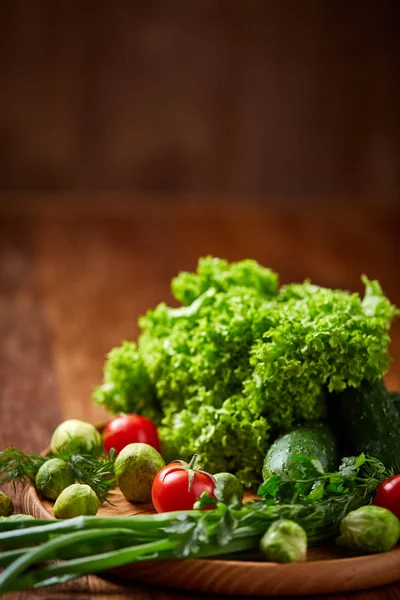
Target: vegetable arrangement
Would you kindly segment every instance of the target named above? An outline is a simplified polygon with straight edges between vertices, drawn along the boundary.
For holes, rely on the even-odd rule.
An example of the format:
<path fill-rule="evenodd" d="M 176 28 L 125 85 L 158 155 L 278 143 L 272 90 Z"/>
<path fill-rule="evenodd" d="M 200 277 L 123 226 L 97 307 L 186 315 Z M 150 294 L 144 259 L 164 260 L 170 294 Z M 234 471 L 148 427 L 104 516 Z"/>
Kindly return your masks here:
<path fill-rule="evenodd" d="M 183 306 L 171 309 L 162 303 L 139 321 L 143 331 L 137 344 L 129 341 L 111 351 L 105 366 L 104 383 L 95 390 L 93 398 L 117 415 L 100 434 L 92 425 L 72 419 L 60 424 L 52 436 L 50 456 L 26 454 L 14 447 L 0 452 L 0 483 L 33 481 L 39 494 L 53 501 L 56 520 L 44 521 L 12 514 L 12 502 L 0 492 L 0 583 L 0 592 L 50 585 L 138 561 L 172 558 L 225 556 L 257 551 L 266 560 L 283 562 L 306 561 L 308 546 L 333 540 L 353 553 L 385 552 L 397 545 L 400 535 L 400 395 L 386 390 L 382 377 L 389 367 L 388 330 L 397 310 L 384 295 L 378 282 L 363 278 L 366 296 L 315 286 L 308 282 L 279 287 L 276 274 L 249 260 L 231 264 L 211 257 L 200 260 L 197 273 L 181 273 L 172 283 L 173 293 Z M 152 503 L 158 514 L 135 518 L 94 516 L 115 484 L 131 503 Z M 259 498 L 250 502 L 243 501 L 245 487 L 253 487 Z M 63 561 L 48 565 L 42 562 L 56 559 Z"/>
<path fill-rule="evenodd" d="M 105 501 L 108 493 L 115 486 L 114 465 L 114 452 L 108 457 L 98 457 L 88 454 L 81 454 L 73 450 L 73 442 L 67 450 L 58 453 L 58 459 L 48 456 L 44 456 L 36 454 L 25 454 L 17 448 L 10 447 L 0 453 L 0 485 L 8 482 L 19 483 L 24 483 L 28 480 L 34 482 L 39 493 L 46 498 L 55 500 L 64 489 L 76 481 L 80 483 L 89 485 L 93 490 L 101 502 Z"/>
<path fill-rule="evenodd" d="M 206 557 L 235 554 L 259 548 L 270 559 L 283 561 L 304 560 L 307 540 L 309 544 L 318 543 L 338 534 L 341 520 L 351 509 L 355 509 L 370 501 L 386 474 L 383 465 L 376 459 L 368 459 L 362 455 L 351 461 L 345 461 L 340 472 L 329 474 L 321 473 L 320 465 L 309 465 L 303 457 L 301 475 L 298 481 L 288 482 L 280 475 L 268 489 L 260 490 L 267 499 L 242 504 L 235 500 L 230 506 L 218 500 L 223 497 L 216 488 L 216 499 L 204 493 L 193 510 L 168 512 L 149 516 L 131 517 L 81 517 L 59 522 L 34 520 L 0 521 L 0 547 L 4 550 L 0 557 L 0 565 L 6 568 L 0 579 L 0 591 L 5 592 L 34 586 L 39 587 L 61 582 L 89 573 L 94 573 L 137 561 L 183 557 Z M 335 481 L 336 493 L 332 488 L 322 502 L 308 492 L 321 478 L 325 481 Z M 278 503 L 281 486 L 288 484 L 297 495 L 296 503 Z M 44 566 L 38 563 L 56 558 L 64 560 L 60 563 Z M 394 536 L 390 532 L 390 543 Z"/>
<path fill-rule="evenodd" d="M 142 332 L 137 343 L 127 342 L 111 351 L 105 366 L 103 385 L 95 390 L 94 399 L 113 413 L 140 413 L 160 424 L 159 432 L 165 458 L 169 460 L 179 457 L 188 462 L 195 453 L 204 468 L 211 472 L 230 471 L 237 475 L 246 487 L 258 484 L 265 454 L 276 437 L 292 428 L 294 422 L 322 418 L 328 411 L 327 392 L 338 392 L 380 379 L 388 367 L 388 330 L 397 310 L 384 295 L 378 282 L 363 278 L 366 296 L 318 287 L 308 282 L 279 287 L 277 274 L 250 260 L 230 264 L 224 260 L 209 257 L 200 260 L 197 273 L 182 273 L 172 281 L 172 293 L 183 306 L 173 309 L 162 303 L 139 320 Z"/>

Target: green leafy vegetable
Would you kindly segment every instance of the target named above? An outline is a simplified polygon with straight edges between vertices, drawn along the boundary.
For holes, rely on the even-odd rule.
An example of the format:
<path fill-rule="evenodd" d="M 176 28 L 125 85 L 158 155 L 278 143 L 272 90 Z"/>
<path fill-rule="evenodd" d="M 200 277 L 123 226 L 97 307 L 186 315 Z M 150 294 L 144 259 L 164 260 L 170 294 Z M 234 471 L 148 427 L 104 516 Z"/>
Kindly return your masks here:
<path fill-rule="evenodd" d="M 111 351 L 104 372 L 104 383 L 94 391 L 94 399 L 114 413 L 139 412 L 161 423 L 160 432 L 163 451 L 167 459 L 179 456 L 186 460 L 196 453 L 205 469 L 211 472 L 229 471 L 236 474 L 247 487 L 259 482 L 262 464 L 271 440 L 291 428 L 295 421 L 319 418 L 326 413 L 326 392 L 359 386 L 361 382 L 379 380 L 388 367 L 388 330 L 397 310 L 383 294 L 378 282 L 363 278 L 366 288 L 364 300 L 357 294 L 317 287 L 308 282 L 278 287 L 277 274 L 250 259 L 232 264 L 217 258 L 200 258 L 197 273 L 182 273 L 172 281 L 172 292 L 184 306 L 170 309 L 164 302 L 139 320 L 142 331 L 138 343 L 127 342 Z"/>
<path fill-rule="evenodd" d="M 279 504 L 283 502 L 301 502 L 306 504 L 318 502 L 323 499 L 346 495 L 349 497 L 354 492 L 358 495 L 360 491 L 368 498 L 377 488 L 377 482 L 381 482 L 390 475 L 382 463 L 376 458 L 362 454 L 357 457 L 347 457 L 343 459 L 338 471 L 333 473 L 325 472 L 319 460 L 306 456 L 294 456 L 293 458 L 298 464 L 297 477 L 284 473 L 273 475 L 259 486 L 258 492 L 267 502 Z"/>
<path fill-rule="evenodd" d="M 304 527 L 311 543 L 331 538 L 338 530 L 340 522 L 347 513 L 371 502 L 378 487 L 390 474 L 378 459 L 362 454 L 360 456 L 344 458 L 338 471 L 334 473 L 328 473 L 323 470 L 319 461 L 305 456 L 296 456 L 299 466 L 297 479 L 284 474 L 274 475 L 260 486 L 258 492 L 269 506 L 274 506 L 282 511 L 284 518 L 292 519 Z"/>
<path fill-rule="evenodd" d="M 104 370 L 104 384 L 94 391 L 94 398 L 97 403 L 105 405 L 115 414 L 134 412 L 128 408 L 135 406 L 135 413 L 144 414 L 156 423 L 160 421 L 161 411 L 156 395 L 155 388 L 151 381 L 138 347 L 134 342 L 124 341 L 121 347 L 116 347 L 110 351 Z"/>

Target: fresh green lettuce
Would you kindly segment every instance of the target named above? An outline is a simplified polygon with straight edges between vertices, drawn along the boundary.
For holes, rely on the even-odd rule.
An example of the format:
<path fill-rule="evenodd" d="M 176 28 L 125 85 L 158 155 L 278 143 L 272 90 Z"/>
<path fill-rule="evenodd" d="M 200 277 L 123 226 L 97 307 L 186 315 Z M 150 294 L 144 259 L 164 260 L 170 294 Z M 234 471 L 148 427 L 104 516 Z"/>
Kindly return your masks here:
<path fill-rule="evenodd" d="M 231 264 L 221 259 L 208 257 L 201 259 L 196 273 L 182 273 L 172 281 L 172 293 L 183 306 L 170 309 L 164 302 L 140 318 L 141 333 L 138 343 L 128 342 L 112 350 L 105 365 L 104 383 L 94 391 L 94 399 L 113 413 L 139 412 L 159 422 L 164 454 L 169 458 L 188 459 L 197 452 L 200 464 L 212 472 L 232 471 L 248 486 L 259 483 L 263 458 L 271 442 L 298 421 L 323 417 L 326 410 L 325 391 L 343 391 L 347 386 L 358 387 L 363 380 L 377 380 L 387 371 L 390 360 L 388 355 L 389 327 L 397 311 L 384 295 L 378 282 L 362 278 L 366 288 L 364 300 L 357 294 L 315 286 L 308 282 L 279 287 L 277 274 L 251 260 Z"/>

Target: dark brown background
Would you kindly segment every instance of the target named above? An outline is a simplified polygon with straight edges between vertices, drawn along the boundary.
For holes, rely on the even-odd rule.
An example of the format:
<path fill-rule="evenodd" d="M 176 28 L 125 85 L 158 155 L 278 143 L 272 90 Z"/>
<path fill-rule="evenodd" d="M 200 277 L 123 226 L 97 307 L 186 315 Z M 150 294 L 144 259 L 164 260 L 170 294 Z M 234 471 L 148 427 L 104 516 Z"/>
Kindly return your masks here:
<path fill-rule="evenodd" d="M 1 0 L 0 5 L 0 188 L 117 188 L 257 194 L 279 197 L 328 198 L 340 196 L 389 200 L 398 197 L 400 154 L 398 111 L 399 103 L 399 2 L 395 0 L 172 0 L 131 1 Z"/>

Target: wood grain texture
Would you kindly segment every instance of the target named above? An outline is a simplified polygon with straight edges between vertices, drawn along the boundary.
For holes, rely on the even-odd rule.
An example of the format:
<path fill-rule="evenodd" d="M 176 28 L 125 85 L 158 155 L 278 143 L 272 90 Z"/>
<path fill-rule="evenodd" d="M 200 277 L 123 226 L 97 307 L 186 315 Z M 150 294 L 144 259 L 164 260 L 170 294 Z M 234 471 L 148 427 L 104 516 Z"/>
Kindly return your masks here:
<path fill-rule="evenodd" d="M 399 7 L 397 0 L 364 1 L 309 0 L 300 7 L 295 0 L 169 0 L 96 2 L 92 0 L 53 1 L 5 0 L 0 3 L 0 182 L 2 188 L 68 189 L 151 189 L 181 191 L 261 193 L 302 198 L 313 195 L 345 195 L 398 197 L 400 155 L 398 109 L 399 81 L 398 27 Z"/>
<path fill-rule="evenodd" d="M 61 419 L 57 399 L 57 387 L 52 366 L 50 335 L 40 296 L 36 275 L 37 268 L 33 246 L 32 224 L 23 219 L 17 222 L 4 220 L 0 224 L 0 335 L 1 339 L 0 354 L 0 385 L 2 392 L 2 400 L 0 406 L 0 423 L 7 423 L 7 427 L 1 427 L 1 445 L 12 444 L 17 436 L 28 452 L 33 450 L 37 442 L 47 439 L 48 431 Z M 16 414 L 21 415 L 18 421 L 12 417 Z"/>
<path fill-rule="evenodd" d="M 0 195 L 0 214 L 5 214 L 0 232 L 1 269 L 0 288 L 0 354 L 0 448 L 12 442 L 26 450 L 39 451 L 47 445 L 54 425 L 67 416 L 79 416 L 97 423 L 105 416 L 90 400 L 91 389 L 100 381 L 104 355 L 112 345 L 137 335 L 136 319 L 140 312 L 162 300 L 170 301 L 169 280 L 178 270 L 194 268 L 198 255 L 212 253 L 234 259 L 253 257 L 278 270 L 283 282 L 311 277 L 317 283 L 361 291 L 360 273 L 379 278 L 389 297 L 400 306 L 400 267 L 398 238 L 400 211 L 398 207 L 359 207 L 344 200 L 322 210 L 316 205 L 280 207 L 276 201 L 269 206 L 245 197 L 225 198 L 203 197 L 133 195 L 117 193 L 16 194 L 8 192 Z M 55 589 L 13 594 L 12 600 L 71 598 L 78 600 L 135 598 L 143 600 L 204 600 L 204 594 L 166 589 L 151 585 L 133 583 L 120 585 L 93 576 Z M 396 584 L 381 589 L 330 596 L 331 600 L 400 600 L 400 586 Z M 391 388 L 400 388 L 400 321 L 392 329 L 392 354 L 395 361 L 388 378 Z"/>
<path fill-rule="evenodd" d="M 60 413 L 52 361 L 49 331 L 40 298 L 36 277 L 36 264 L 34 255 L 31 223 L 23 218 L 17 222 L 3 219 L 0 222 L 0 386 L 1 393 L 0 412 L 0 448 L 17 443 L 26 451 L 36 451 L 40 443 L 47 443 L 48 433 L 60 420 Z M 16 510 L 20 510 L 19 497 L 14 497 Z M 12 491 L 10 485 L 7 491 Z"/>

